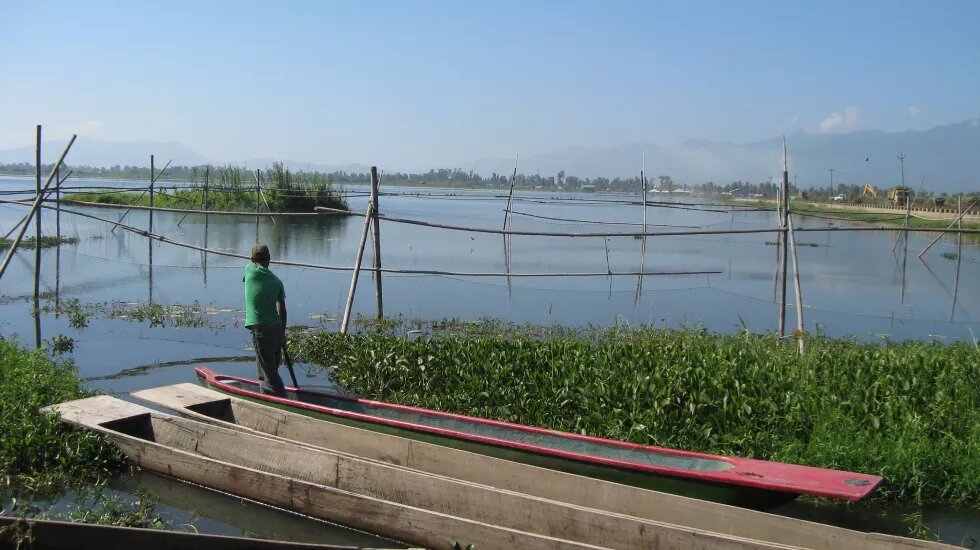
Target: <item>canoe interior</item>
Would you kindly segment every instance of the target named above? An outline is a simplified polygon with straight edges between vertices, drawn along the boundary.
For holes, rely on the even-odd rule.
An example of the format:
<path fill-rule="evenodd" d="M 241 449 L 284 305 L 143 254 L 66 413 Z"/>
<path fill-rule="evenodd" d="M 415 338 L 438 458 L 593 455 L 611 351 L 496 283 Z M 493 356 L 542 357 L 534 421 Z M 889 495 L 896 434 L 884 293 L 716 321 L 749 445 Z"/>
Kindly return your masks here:
<path fill-rule="evenodd" d="M 313 392 L 287 392 L 290 399 L 336 409 L 438 429 L 459 432 L 563 451 L 601 457 L 636 464 L 666 467 L 692 471 L 722 471 L 734 468 L 733 464 L 728 461 L 666 453 L 599 443 L 595 441 L 575 439 L 556 433 L 546 433 L 538 431 L 526 431 L 507 426 L 469 421 L 465 418 L 444 416 L 422 412 L 378 406 Z M 256 386 L 235 380 L 227 380 L 227 384 L 245 389 L 253 390 Z"/>
<path fill-rule="evenodd" d="M 420 441 L 512 461 L 650 490 L 671 493 L 699 499 L 762 510 L 780 506 L 795 499 L 799 494 L 653 474 L 648 472 L 613 468 L 600 464 L 578 461 L 556 456 L 537 454 L 515 448 L 449 437 L 427 431 L 413 430 L 305 409 L 298 409 L 285 404 L 272 402 L 246 395 L 236 395 L 246 400 L 302 414 L 323 420 L 384 434 L 406 437 Z M 229 400 L 221 400 L 187 407 L 194 411 L 224 421 L 235 423 L 235 405 Z M 306 392 L 288 392 L 291 398 L 300 397 L 303 402 L 320 405 L 334 401 L 346 402 L 328 397 L 321 401 L 322 396 Z M 222 392 L 222 383 L 210 387 Z M 246 389 L 250 389 L 246 384 L 239 382 Z"/>

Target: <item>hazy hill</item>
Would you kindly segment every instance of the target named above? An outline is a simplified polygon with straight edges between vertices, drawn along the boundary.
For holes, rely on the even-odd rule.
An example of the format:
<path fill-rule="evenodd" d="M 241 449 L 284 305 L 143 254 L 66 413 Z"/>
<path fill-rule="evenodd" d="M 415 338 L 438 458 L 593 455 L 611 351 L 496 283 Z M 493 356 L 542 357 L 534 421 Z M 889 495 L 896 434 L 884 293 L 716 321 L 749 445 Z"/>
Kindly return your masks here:
<path fill-rule="evenodd" d="M 929 130 L 900 132 L 866 131 L 844 134 L 821 134 L 799 133 L 787 136 L 791 173 L 802 187 L 829 185 L 829 169 L 834 169 L 834 183 L 871 183 L 881 188 L 899 184 L 901 173 L 897 154 L 905 150 L 906 181 L 909 185 L 933 191 L 972 191 L 980 188 L 980 118 L 938 127 Z M 668 147 L 637 143 L 608 148 L 571 147 L 550 153 L 520 158 L 519 172 L 526 174 L 556 175 L 560 170 L 578 177 L 628 177 L 640 174 L 641 156 L 645 151 L 648 176 L 670 175 L 677 183 L 703 183 L 709 181 L 724 184 L 737 180 L 760 182 L 782 177 L 781 140 L 776 137 L 758 142 L 738 144 L 694 140 Z M 158 167 L 171 158 L 175 165 L 221 164 L 226 161 L 207 158 L 185 146 L 175 142 L 108 142 L 79 138 L 69 157 L 69 164 L 97 166 L 125 165 L 148 166 L 150 153 L 156 154 Z M 462 163 L 455 167 L 487 174 L 510 174 L 515 160 L 498 158 Z M 362 164 L 330 165 L 288 160 L 284 163 L 293 170 L 365 172 L 370 168 Z M 34 162 L 33 146 L 0 151 L 0 163 Z M 53 162 L 64 146 L 61 142 L 44 142 L 43 162 Z M 248 168 L 268 167 L 276 159 L 260 158 L 247 161 Z M 390 173 L 402 168 L 395 166 L 381 167 Z"/>
<path fill-rule="evenodd" d="M 866 131 L 847 134 L 819 134 L 799 133 L 787 136 L 791 175 L 797 175 L 799 186 L 829 185 L 829 169 L 834 168 L 834 183 L 871 183 L 883 188 L 899 183 L 901 178 L 900 164 L 896 157 L 901 151 L 905 151 L 906 182 L 910 185 L 938 191 L 969 191 L 980 189 L 980 118 L 956 124 L 936 127 L 930 130 L 889 133 L 881 131 Z M 567 174 L 585 177 L 624 177 L 639 175 L 642 154 L 645 150 L 647 176 L 669 175 L 676 181 L 684 183 L 703 183 L 708 181 L 723 184 L 738 180 L 760 182 L 782 175 L 781 138 L 772 138 L 744 145 L 690 140 L 672 148 L 640 143 L 600 149 L 574 147 L 547 154 L 521 157 L 519 171 L 528 174 L 553 175 L 563 169 Z M 494 172 L 508 174 L 513 170 L 514 159 L 483 159 L 460 165 L 462 169 L 487 174 Z"/>
<path fill-rule="evenodd" d="M 161 167 L 169 160 L 173 160 L 172 165 L 198 165 L 208 162 L 207 158 L 186 146 L 175 142 L 155 142 L 145 141 L 123 142 L 106 142 L 79 137 L 73 145 L 66 162 L 73 165 L 102 166 L 108 167 L 115 165 L 148 167 L 151 153 L 155 155 L 157 167 Z M 35 162 L 35 146 L 28 146 L 6 150 L 0 150 L 0 163 Z M 42 141 L 42 163 L 55 163 L 67 143 L 66 141 Z"/>

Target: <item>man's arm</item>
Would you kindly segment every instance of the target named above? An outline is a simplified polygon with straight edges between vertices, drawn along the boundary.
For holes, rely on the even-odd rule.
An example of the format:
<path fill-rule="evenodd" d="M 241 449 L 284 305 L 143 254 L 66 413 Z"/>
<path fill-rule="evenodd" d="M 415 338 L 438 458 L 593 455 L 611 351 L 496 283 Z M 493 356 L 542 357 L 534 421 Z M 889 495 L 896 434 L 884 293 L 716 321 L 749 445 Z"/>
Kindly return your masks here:
<path fill-rule="evenodd" d="M 285 335 L 287 324 L 287 311 L 286 307 L 285 298 L 283 297 L 278 299 L 276 303 L 281 322 L 282 331 L 283 337 L 283 341 L 285 341 Z"/>

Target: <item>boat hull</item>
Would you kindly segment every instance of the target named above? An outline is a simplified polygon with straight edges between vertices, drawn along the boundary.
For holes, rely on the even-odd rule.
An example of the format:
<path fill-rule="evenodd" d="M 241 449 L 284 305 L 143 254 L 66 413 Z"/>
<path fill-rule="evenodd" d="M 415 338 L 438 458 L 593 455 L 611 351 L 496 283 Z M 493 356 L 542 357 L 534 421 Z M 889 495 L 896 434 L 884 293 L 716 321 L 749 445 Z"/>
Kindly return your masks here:
<path fill-rule="evenodd" d="M 784 548 L 788 546 L 617 514 L 431 474 L 350 455 L 164 414 L 108 396 L 97 396 L 55 405 L 44 410 L 61 415 L 61 420 L 103 433 L 141 467 L 318 517 L 431 548 L 441 548 L 449 538 L 465 547 L 472 542 L 481 548 L 519 548 L 547 550 L 581 550 L 603 548 L 653 548 L 754 550 Z"/>
<path fill-rule="evenodd" d="M 781 505 L 803 494 L 858 500 L 869 494 L 880 481 L 880 477 L 746 459 L 731 458 L 669 450 L 598 439 L 425 410 L 302 390 L 292 392 L 298 399 L 281 399 L 259 393 L 257 381 L 220 375 L 206 368 L 197 368 L 198 375 L 205 386 L 220 392 L 331 422 L 508 460 L 646 489 L 757 509 L 765 509 Z M 495 429 L 512 429 L 518 435 L 529 433 L 540 438 L 567 439 L 571 445 L 598 445 L 635 450 L 651 450 L 677 462 L 688 461 L 695 464 L 725 463 L 728 471 L 685 471 L 678 468 L 651 467 L 514 442 L 497 437 L 489 437 L 371 416 L 317 404 L 316 399 L 326 399 L 336 404 L 345 401 L 368 407 L 386 407 L 392 410 L 405 410 L 407 415 L 438 415 L 454 422 L 470 422 Z M 862 485 L 842 487 L 841 494 L 809 486 L 794 487 L 792 483 L 777 484 L 766 478 L 767 467 L 786 477 L 785 471 L 797 471 L 810 478 L 825 474 L 838 482 L 855 480 Z"/>

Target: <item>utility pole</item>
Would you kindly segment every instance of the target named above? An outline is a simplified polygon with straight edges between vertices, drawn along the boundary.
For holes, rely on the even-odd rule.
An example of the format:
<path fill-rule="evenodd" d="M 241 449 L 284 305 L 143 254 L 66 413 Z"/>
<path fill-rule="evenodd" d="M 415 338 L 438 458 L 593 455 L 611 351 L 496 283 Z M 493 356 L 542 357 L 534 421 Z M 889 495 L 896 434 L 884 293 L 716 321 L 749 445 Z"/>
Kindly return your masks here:
<path fill-rule="evenodd" d="M 904 161 L 906 156 L 903 150 L 897 157 L 900 161 L 901 165 L 901 181 L 902 187 L 906 187 L 905 186 Z"/>
<path fill-rule="evenodd" d="M 830 177 L 830 193 L 828 197 L 828 201 L 832 200 L 832 199 L 834 195 L 833 174 L 835 170 L 833 169 L 829 169 Z"/>

